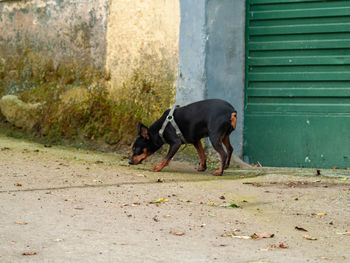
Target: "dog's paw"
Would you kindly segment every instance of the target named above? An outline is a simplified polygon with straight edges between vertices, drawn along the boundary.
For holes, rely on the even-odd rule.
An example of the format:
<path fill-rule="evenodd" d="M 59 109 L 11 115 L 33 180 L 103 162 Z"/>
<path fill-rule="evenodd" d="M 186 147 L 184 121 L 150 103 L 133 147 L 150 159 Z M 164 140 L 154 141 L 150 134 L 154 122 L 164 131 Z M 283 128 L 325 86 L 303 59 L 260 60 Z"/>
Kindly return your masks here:
<path fill-rule="evenodd" d="M 204 165 L 200 164 L 197 169 L 198 172 L 203 172 L 207 169 L 206 165 Z"/>
<path fill-rule="evenodd" d="M 219 169 L 212 174 L 215 176 L 222 176 L 223 175 L 223 171 L 220 169 Z"/>
<path fill-rule="evenodd" d="M 158 172 L 162 170 L 162 167 L 158 166 L 156 166 L 151 169 L 151 170 L 155 172 Z"/>

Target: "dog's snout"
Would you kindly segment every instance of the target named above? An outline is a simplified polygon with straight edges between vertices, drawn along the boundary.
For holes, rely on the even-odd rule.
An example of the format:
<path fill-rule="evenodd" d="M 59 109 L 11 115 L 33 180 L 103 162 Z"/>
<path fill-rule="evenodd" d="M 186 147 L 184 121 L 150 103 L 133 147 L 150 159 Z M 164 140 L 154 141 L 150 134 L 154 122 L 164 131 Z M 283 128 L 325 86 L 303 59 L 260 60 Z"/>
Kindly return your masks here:
<path fill-rule="evenodd" d="M 133 165 L 133 160 L 131 158 L 129 161 L 130 166 L 131 165 Z"/>

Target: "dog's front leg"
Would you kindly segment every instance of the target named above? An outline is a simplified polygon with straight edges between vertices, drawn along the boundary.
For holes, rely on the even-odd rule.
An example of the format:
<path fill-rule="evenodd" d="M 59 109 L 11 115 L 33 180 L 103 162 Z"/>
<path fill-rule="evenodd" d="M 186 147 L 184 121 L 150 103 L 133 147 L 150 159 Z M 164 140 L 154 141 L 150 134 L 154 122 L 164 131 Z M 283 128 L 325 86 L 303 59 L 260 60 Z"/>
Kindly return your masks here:
<path fill-rule="evenodd" d="M 171 144 L 170 143 L 170 147 L 168 153 L 161 163 L 161 164 L 152 168 L 152 170 L 156 172 L 160 171 L 166 166 L 167 166 L 182 144 L 180 140 L 179 142 L 178 142 Z"/>

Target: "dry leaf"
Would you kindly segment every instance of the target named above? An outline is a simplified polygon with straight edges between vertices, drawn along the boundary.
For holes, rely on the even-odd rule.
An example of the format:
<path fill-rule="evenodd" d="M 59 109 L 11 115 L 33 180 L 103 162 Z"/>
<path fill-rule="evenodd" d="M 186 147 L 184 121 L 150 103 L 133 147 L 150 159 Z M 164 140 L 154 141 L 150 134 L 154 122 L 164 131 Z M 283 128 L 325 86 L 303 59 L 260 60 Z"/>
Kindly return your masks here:
<path fill-rule="evenodd" d="M 99 179 L 94 179 L 93 182 L 103 183 L 103 181 Z"/>
<path fill-rule="evenodd" d="M 323 216 L 328 214 L 324 212 L 319 212 L 317 213 L 312 213 L 312 215 Z"/>
<path fill-rule="evenodd" d="M 236 235 L 234 233 L 226 232 L 222 234 L 219 236 L 224 237 L 232 237 Z"/>
<path fill-rule="evenodd" d="M 181 202 L 187 203 L 192 202 L 190 200 L 180 199 L 177 200 Z"/>
<path fill-rule="evenodd" d="M 249 237 L 253 238 L 252 239 L 258 240 L 259 238 L 255 233 Z"/>
<path fill-rule="evenodd" d="M 15 224 L 23 225 L 27 225 L 29 223 L 25 222 L 15 222 Z"/>
<path fill-rule="evenodd" d="M 295 226 L 295 229 L 300 231 L 309 232 L 307 230 L 301 227 Z"/>
<path fill-rule="evenodd" d="M 350 236 L 350 232 L 346 232 L 342 233 L 336 233 L 339 235 L 343 235 Z"/>
<path fill-rule="evenodd" d="M 312 237 L 309 235 L 303 235 L 303 238 L 309 240 L 317 240 L 317 238 L 313 237 Z"/>
<path fill-rule="evenodd" d="M 178 236 L 182 236 L 186 233 L 182 232 L 172 232 L 174 235 Z"/>
<path fill-rule="evenodd" d="M 284 244 L 285 243 L 280 243 L 278 247 L 281 248 L 288 248 L 290 247 Z"/>
<path fill-rule="evenodd" d="M 17 183 L 13 185 L 16 185 L 14 186 L 20 187 L 23 185 L 21 183 Z"/>
<path fill-rule="evenodd" d="M 233 203 L 232 204 L 228 203 L 223 203 L 225 204 L 221 204 L 220 207 L 229 207 L 236 208 L 240 208 L 240 205 Z"/>
<path fill-rule="evenodd" d="M 163 198 L 161 198 L 154 200 L 153 199 L 153 203 L 161 203 L 166 202 L 169 200 L 167 199 L 166 199 L 162 197 Z"/>
<path fill-rule="evenodd" d="M 253 237 L 247 236 L 232 236 L 232 238 L 245 239 L 250 239 Z"/>
<path fill-rule="evenodd" d="M 124 245 L 127 245 L 127 243 L 125 242 L 117 242 L 112 244 L 117 245 L 122 245 L 120 246 Z"/>
<path fill-rule="evenodd" d="M 316 214 L 316 215 L 321 216 L 327 215 L 327 213 L 321 212 L 317 213 Z"/>
<path fill-rule="evenodd" d="M 277 245 L 275 244 L 271 244 L 273 245 L 270 245 L 267 247 L 259 250 L 262 251 L 269 251 L 269 250 L 277 248 Z"/>
<path fill-rule="evenodd" d="M 260 249 L 260 251 L 268 251 L 272 249 L 278 248 L 282 248 L 285 249 L 290 247 L 288 246 L 283 243 L 279 243 L 279 245 L 274 244 L 270 245 L 267 247 L 263 249 Z"/>
<path fill-rule="evenodd" d="M 274 234 L 262 233 L 253 233 L 255 234 L 251 235 L 251 238 L 257 240 L 261 238 L 270 238 L 274 237 Z"/>
<path fill-rule="evenodd" d="M 219 236 L 224 237 L 229 237 L 241 239 L 250 239 L 253 237 L 249 236 L 238 236 L 233 232 L 226 232 L 222 234 Z M 241 231 L 239 230 L 240 231 L 235 231 L 237 232 Z"/>
<path fill-rule="evenodd" d="M 22 255 L 26 256 L 37 255 L 37 252 L 26 252 L 22 253 Z"/>

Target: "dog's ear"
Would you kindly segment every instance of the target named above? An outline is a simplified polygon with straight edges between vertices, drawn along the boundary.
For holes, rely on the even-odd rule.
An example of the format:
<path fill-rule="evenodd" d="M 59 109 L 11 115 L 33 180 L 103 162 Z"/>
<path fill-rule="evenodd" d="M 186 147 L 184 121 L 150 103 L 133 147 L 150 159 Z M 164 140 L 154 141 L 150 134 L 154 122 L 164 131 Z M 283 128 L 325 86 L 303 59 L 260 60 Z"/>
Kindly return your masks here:
<path fill-rule="evenodd" d="M 146 139 L 149 139 L 148 131 L 148 127 L 147 127 L 140 122 L 138 124 L 138 135 Z"/>

